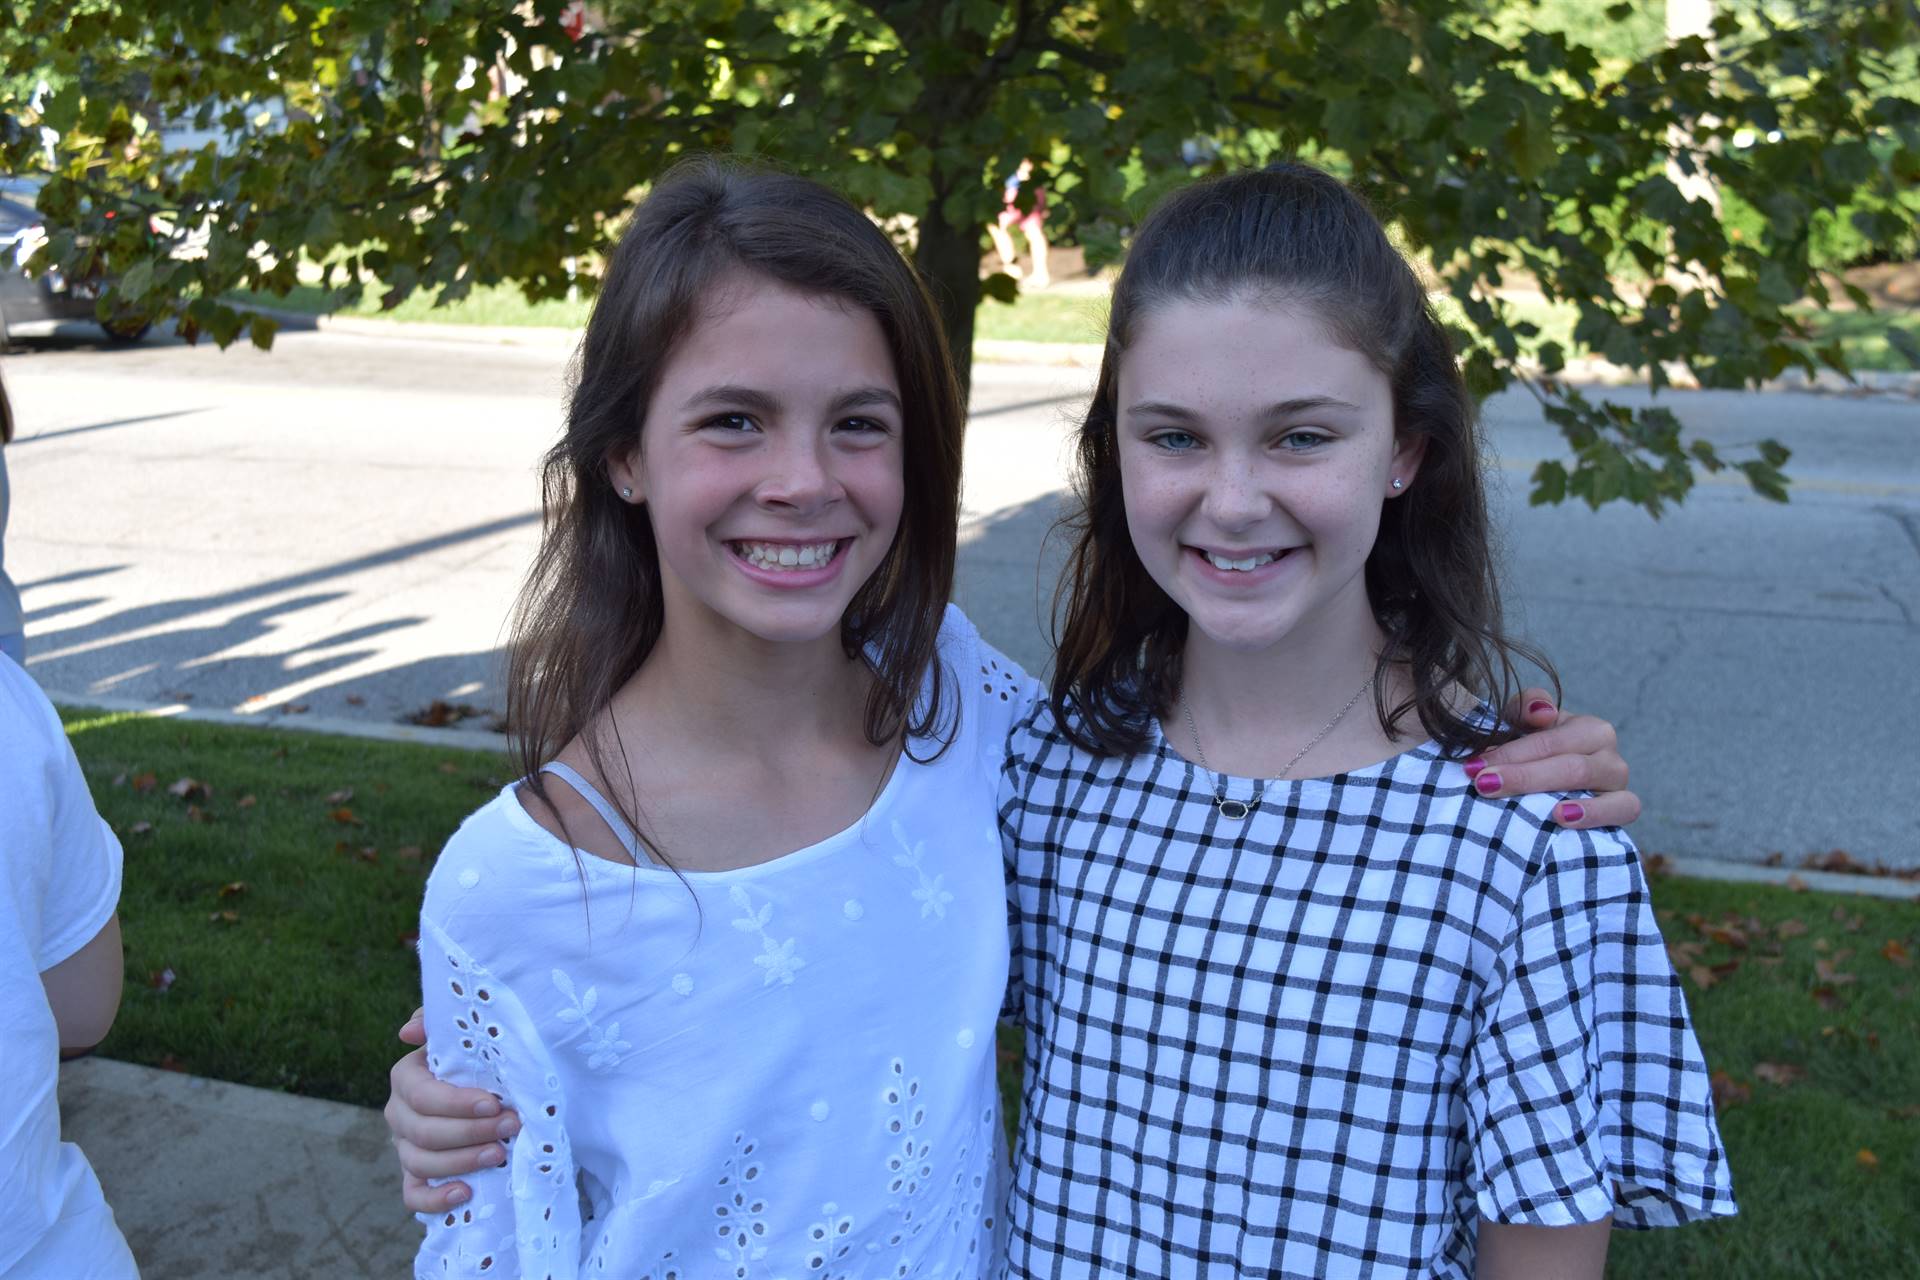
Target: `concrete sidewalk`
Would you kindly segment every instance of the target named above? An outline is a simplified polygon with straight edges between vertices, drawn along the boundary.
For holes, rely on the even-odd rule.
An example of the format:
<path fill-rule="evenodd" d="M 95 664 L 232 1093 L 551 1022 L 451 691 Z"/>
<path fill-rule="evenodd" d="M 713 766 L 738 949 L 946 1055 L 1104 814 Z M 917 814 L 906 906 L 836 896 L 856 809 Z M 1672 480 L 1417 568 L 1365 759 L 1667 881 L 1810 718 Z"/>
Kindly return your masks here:
<path fill-rule="evenodd" d="M 423 1231 L 400 1203 L 398 1166 L 378 1111 L 96 1058 L 63 1064 L 59 1089 L 64 1139 L 79 1144 L 96 1171 L 145 1280 L 294 1280 L 406 1276 Z"/>

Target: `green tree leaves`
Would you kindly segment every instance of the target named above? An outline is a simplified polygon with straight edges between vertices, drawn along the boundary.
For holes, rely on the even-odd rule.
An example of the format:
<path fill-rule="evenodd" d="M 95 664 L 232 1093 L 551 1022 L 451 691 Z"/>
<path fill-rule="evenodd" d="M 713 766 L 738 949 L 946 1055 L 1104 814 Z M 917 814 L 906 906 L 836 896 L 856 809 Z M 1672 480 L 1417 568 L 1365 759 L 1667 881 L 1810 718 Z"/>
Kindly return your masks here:
<path fill-rule="evenodd" d="M 1566 0 L 600 0 L 575 27 L 565 0 L 288 0 L 266 7 L 225 0 L 82 0 L 60 7 L 0 0 L 0 169 L 46 176 L 40 204 L 54 233 L 43 264 L 111 285 L 107 307 L 178 320 L 187 334 L 268 344 L 273 332 L 223 302 L 234 290 L 285 291 L 304 260 L 348 290 L 379 280 L 393 306 L 418 288 L 449 299 L 476 285 L 515 282 L 536 299 L 594 285 L 601 257 L 648 178 L 697 150 L 762 155 L 836 185 L 867 207 L 915 254 L 965 365 L 975 308 L 1010 282 L 982 276 L 983 228 L 999 211 L 1002 180 L 1025 157 L 1049 193 L 1049 219 L 1098 260 L 1115 254 L 1151 198 L 1200 172 L 1301 154 L 1354 180 L 1461 311 L 1465 369 L 1477 394 L 1524 380 L 1565 434 L 1570 454 L 1535 473 L 1535 500 L 1633 501 L 1654 512 L 1685 496 L 1697 471 L 1733 465 L 1765 495 L 1783 496 L 1782 459 L 1766 449 L 1725 464 L 1662 410 L 1618 411 L 1563 384 L 1569 361 L 1593 352 L 1663 388 L 1677 366 L 1706 386 L 1747 386 L 1790 369 L 1845 368 L 1837 347 L 1812 344 L 1795 309 L 1848 254 L 1914 252 L 1920 207 L 1920 80 L 1911 0 L 1720 0 L 1713 50 L 1697 39 L 1668 47 L 1641 7 Z M 1502 297 L 1517 289 L 1579 308 L 1572 341 L 1515 324 Z M 220 135 L 187 142 L 186 123 Z"/>

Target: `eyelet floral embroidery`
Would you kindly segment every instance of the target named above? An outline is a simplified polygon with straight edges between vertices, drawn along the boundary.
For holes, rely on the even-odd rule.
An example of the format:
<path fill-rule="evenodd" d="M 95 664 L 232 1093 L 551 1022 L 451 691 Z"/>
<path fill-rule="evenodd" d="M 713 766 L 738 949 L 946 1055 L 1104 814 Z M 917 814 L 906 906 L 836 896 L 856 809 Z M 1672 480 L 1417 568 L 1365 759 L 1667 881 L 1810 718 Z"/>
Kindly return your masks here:
<path fill-rule="evenodd" d="M 827 1202 L 821 1208 L 822 1218 L 808 1226 L 807 1239 L 813 1247 L 805 1256 L 804 1263 L 808 1274 L 821 1277 L 825 1280 L 849 1280 L 853 1273 L 842 1265 L 853 1250 L 848 1238 L 854 1226 L 853 1216 L 840 1214 L 836 1202 Z"/>
<path fill-rule="evenodd" d="M 551 979 L 554 985 L 570 1003 L 571 1007 L 559 1010 L 556 1015 L 561 1022 L 580 1023 L 586 1032 L 585 1037 L 576 1043 L 575 1048 L 587 1057 L 589 1070 L 602 1071 L 619 1065 L 623 1054 L 633 1046 L 619 1036 L 620 1023 L 615 1021 L 599 1026 L 591 1016 L 597 1003 L 597 988 L 589 986 L 583 995 L 576 996 L 575 984 L 567 974 L 556 968 L 551 971 Z"/>
<path fill-rule="evenodd" d="M 716 1257 L 732 1269 L 727 1273 L 736 1280 L 748 1280 L 753 1264 L 767 1254 L 766 1202 L 758 1192 L 763 1166 L 755 1157 L 759 1144 L 742 1130 L 733 1139 L 734 1153 L 729 1156 L 717 1181 L 723 1197 L 715 1204 L 716 1232 L 722 1242 L 714 1250 Z"/>
<path fill-rule="evenodd" d="M 744 914 L 732 920 L 733 927 L 744 932 L 757 934 L 762 944 L 762 953 L 754 958 L 754 963 L 765 970 L 764 985 L 771 986 L 777 981 L 791 986 L 796 972 L 805 966 L 806 961 L 796 954 L 797 938 L 788 938 L 783 942 L 777 941 L 767 930 L 774 911 L 770 901 L 755 909 L 750 895 L 744 887 L 736 884 L 730 888 L 730 899 Z"/>
<path fill-rule="evenodd" d="M 944 887 L 944 874 L 929 875 L 922 864 L 925 841 L 911 841 L 901 822 L 896 818 L 892 823 L 892 831 L 902 850 L 891 858 L 895 865 L 913 871 L 918 879 L 918 886 L 913 892 L 913 898 L 921 904 L 920 917 L 936 916 L 945 919 L 947 905 L 954 901 L 954 894 Z"/>

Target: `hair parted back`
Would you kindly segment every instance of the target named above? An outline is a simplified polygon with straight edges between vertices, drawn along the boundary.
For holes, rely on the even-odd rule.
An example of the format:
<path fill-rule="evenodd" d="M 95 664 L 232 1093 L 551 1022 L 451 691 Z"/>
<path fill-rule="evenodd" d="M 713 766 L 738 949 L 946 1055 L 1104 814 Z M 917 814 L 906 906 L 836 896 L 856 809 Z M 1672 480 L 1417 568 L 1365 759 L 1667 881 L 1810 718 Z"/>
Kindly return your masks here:
<path fill-rule="evenodd" d="M 903 398 L 904 503 L 895 542 L 841 619 L 840 639 L 849 658 L 866 653 L 877 678 L 863 716 L 865 735 L 877 746 L 901 735 L 943 737 L 944 682 L 933 655 L 954 569 L 964 408 L 940 323 L 921 280 L 882 231 L 838 194 L 799 176 L 712 158 L 685 161 L 653 183 L 619 240 L 575 360 L 564 434 L 543 459 L 543 539 L 514 611 L 508 673 L 508 723 L 516 761 L 535 794 L 547 799 L 540 769 L 579 735 L 604 779 L 625 779 L 626 769 L 608 769 L 596 731 L 586 733 L 614 695 L 638 670 L 658 641 L 664 622 L 658 552 L 648 512 L 616 495 L 607 467 L 609 458 L 636 445 L 653 392 L 678 345 L 730 282 L 756 277 L 870 312 L 884 331 Z"/>
<path fill-rule="evenodd" d="M 1384 503 L 1379 533 L 1364 570 L 1369 599 L 1387 639 L 1374 683 L 1376 712 L 1389 735 L 1413 711 L 1428 735 L 1452 752 L 1483 750 L 1501 735 L 1460 703 L 1459 690 L 1499 706 L 1520 687 L 1516 658 L 1552 671 L 1542 654 L 1505 636 L 1476 439 L 1476 411 L 1447 338 L 1416 276 L 1365 202 L 1336 178 L 1308 164 L 1289 162 L 1197 182 L 1171 195 L 1146 218 L 1134 238 L 1111 300 L 1108 335 L 1096 392 L 1077 436 L 1075 484 L 1081 507 L 1064 522 L 1073 540 L 1065 578 L 1050 703 L 1060 728 L 1085 749 L 1106 755 L 1141 751 L 1151 739 L 1151 721 L 1168 713 L 1178 697 L 1188 618 L 1144 569 L 1129 535 L 1117 449 L 1119 367 L 1144 315 L 1169 302 L 1256 301 L 1309 309 L 1335 341 L 1368 358 L 1391 385 L 1395 431 L 1427 440 L 1417 480 L 1403 495 Z M 1410 675 L 1412 693 L 1389 708 L 1386 674 L 1395 665 Z"/>

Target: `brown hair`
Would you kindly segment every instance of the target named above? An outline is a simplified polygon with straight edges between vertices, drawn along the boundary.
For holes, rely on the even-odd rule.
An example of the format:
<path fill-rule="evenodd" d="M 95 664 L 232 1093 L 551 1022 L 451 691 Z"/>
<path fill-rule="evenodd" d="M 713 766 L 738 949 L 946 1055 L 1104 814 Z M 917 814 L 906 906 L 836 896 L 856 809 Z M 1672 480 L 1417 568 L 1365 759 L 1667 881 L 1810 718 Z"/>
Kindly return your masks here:
<path fill-rule="evenodd" d="M 798 176 L 711 159 L 685 162 L 657 181 L 633 215 L 615 251 L 576 358 L 564 435 L 543 460 L 543 539 L 514 613 L 508 677 L 508 722 L 517 762 L 534 793 L 550 806 L 540 769 L 578 735 L 603 779 L 628 776 L 608 769 L 591 722 L 647 659 L 664 626 L 659 559 L 648 512 L 617 497 L 607 471 L 607 459 L 634 447 L 650 399 L 678 341 L 693 328 L 724 277 L 743 272 L 870 311 L 885 334 L 903 398 L 904 503 L 895 542 L 841 619 L 840 640 L 848 657 L 865 656 L 877 678 L 865 709 L 864 732 L 876 746 L 905 734 L 951 740 L 942 715 L 944 681 L 933 657 L 954 570 L 964 408 L 941 327 L 926 289 L 892 243 L 867 217 L 832 191 Z"/>
<path fill-rule="evenodd" d="M 1061 730 L 1084 749 L 1107 755 L 1144 749 L 1152 719 L 1167 714 L 1178 696 L 1188 619 L 1145 570 L 1129 536 L 1116 444 L 1119 363 L 1143 315 L 1166 301 L 1226 301 L 1250 296 L 1308 306 L 1338 342 L 1369 359 L 1390 382 L 1396 434 L 1427 441 L 1416 485 L 1385 507 L 1365 572 L 1369 600 L 1387 639 L 1375 673 L 1375 710 L 1389 735 L 1413 711 L 1428 734 L 1454 753 L 1482 750 L 1504 735 L 1456 700 L 1460 688 L 1498 707 L 1519 685 L 1515 659 L 1536 663 L 1558 684 L 1544 655 L 1505 636 L 1476 444 L 1476 412 L 1447 338 L 1415 276 L 1364 202 L 1337 179 L 1307 164 L 1284 163 L 1196 183 L 1172 195 L 1147 218 L 1134 239 L 1112 297 L 1108 335 L 1096 392 L 1077 437 L 1076 484 L 1081 509 L 1064 522 L 1074 541 L 1061 591 L 1064 603 L 1050 703 Z M 1387 707 L 1390 666 L 1405 668 L 1414 689 L 1398 706 Z"/>

